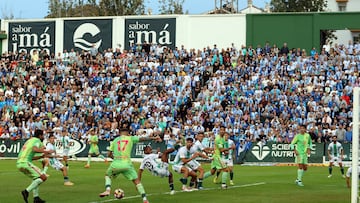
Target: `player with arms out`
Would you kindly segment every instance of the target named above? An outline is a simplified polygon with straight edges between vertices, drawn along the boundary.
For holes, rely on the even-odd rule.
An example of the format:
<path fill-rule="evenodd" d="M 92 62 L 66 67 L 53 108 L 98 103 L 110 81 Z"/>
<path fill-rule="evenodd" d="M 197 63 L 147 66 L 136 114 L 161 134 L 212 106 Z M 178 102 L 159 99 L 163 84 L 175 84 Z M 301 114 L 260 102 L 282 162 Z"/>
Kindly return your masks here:
<path fill-rule="evenodd" d="M 32 179 L 32 183 L 24 190 L 21 193 L 25 202 L 28 203 L 29 192 L 33 192 L 34 199 L 34 203 L 41 203 L 46 202 L 39 197 L 39 185 L 47 180 L 47 176 L 36 166 L 31 161 L 43 158 L 49 154 L 53 153 L 53 150 L 45 150 L 42 142 L 44 138 L 43 131 L 38 129 L 36 129 L 33 137 L 26 141 L 23 146 L 19 153 L 17 161 L 17 168 L 24 174 Z M 40 156 L 35 156 L 36 153 L 44 153 Z"/>
<path fill-rule="evenodd" d="M 221 125 L 218 136 L 216 134 L 214 145 L 215 143 L 214 150 L 213 159 L 211 163 L 211 170 L 205 173 L 204 175 L 204 179 L 212 175 L 214 175 L 217 170 L 221 172 L 223 172 L 222 177 L 222 186 L 221 184 L 222 189 L 226 189 L 227 187 L 228 170 L 229 172 L 228 168 L 221 157 L 222 152 L 223 153 L 227 153 L 230 149 L 225 147 L 227 146 L 225 139 L 225 127 Z"/>
<path fill-rule="evenodd" d="M 329 168 L 329 173 L 328 178 L 331 178 L 332 176 L 332 166 L 334 165 L 334 161 L 335 162 L 339 164 L 341 173 L 343 178 L 345 178 L 343 164 L 342 166 L 342 161 L 344 154 L 343 148 L 341 143 L 337 141 L 337 137 L 338 136 L 334 135 L 332 137 L 332 142 L 329 144 L 328 149 L 329 163 L 330 161 Z"/>
<path fill-rule="evenodd" d="M 144 148 L 144 152 L 145 156 L 141 164 L 138 173 L 139 182 L 140 180 L 141 182 L 142 174 L 145 168 L 155 176 L 164 177 L 168 177 L 168 181 L 170 189 L 170 193 L 171 195 L 175 194 L 173 180 L 173 174 L 169 171 L 168 156 L 168 155 L 174 151 L 176 150 L 172 148 L 166 150 L 162 153 L 155 153 L 157 154 L 152 153 L 152 149 L 150 145 L 149 145 Z M 156 160 L 161 157 L 161 161 Z"/>
<path fill-rule="evenodd" d="M 89 131 L 89 137 L 88 144 L 90 144 L 90 148 L 88 154 L 88 158 L 87 163 L 84 167 L 86 168 L 90 168 L 91 157 L 93 156 L 98 157 L 102 159 L 107 163 L 107 159 L 101 154 L 100 155 L 98 144 L 98 137 L 96 133 L 94 128 L 91 128 Z"/>
<path fill-rule="evenodd" d="M 66 186 L 70 186 L 74 185 L 73 183 L 69 181 L 69 179 L 67 169 L 58 159 L 59 158 L 61 158 L 62 157 L 56 154 L 55 142 L 55 138 L 54 134 L 50 134 L 48 140 L 49 138 L 49 141 L 46 146 L 46 150 L 50 151 L 54 151 L 53 153 L 45 157 L 42 162 L 43 162 L 44 168 L 43 173 L 47 174 L 46 173 L 48 168 L 48 165 L 51 165 L 55 170 L 62 171 L 64 179 L 64 185 Z"/>
<path fill-rule="evenodd" d="M 139 179 L 136 171 L 131 161 L 131 152 L 134 144 L 140 141 L 153 140 L 159 140 L 159 137 L 143 137 L 133 136 L 129 135 L 129 131 L 128 127 L 120 129 L 120 136 L 114 139 L 109 148 L 108 156 L 114 159 L 111 164 L 108 168 L 105 175 L 105 191 L 99 194 L 100 197 L 110 196 L 111 192 L 111 179 L 116 178 L 119 174 L 123 174 L 126 179 L 132 181 L 136 187 L 138 192 L 139 192 L 143 199 L 143 203 L 149 203 L 148 199 L 147 201 L 145 190 Z"/>
<path fill-rule="evenodd" d="M 307 169 L 308 160 L 308 156 L 310 156 L 310 152 L 312 145 L 311 137 L 310 136 L 306 131 L 306 127 L 305 125 L 301 125 L 300 127 L 299 125 L 300 131 L 297 135 L 296 135 L 292 141 L 290 146 L 292 150 L 294 150 L 295 156 L 296 154 L 295 161 L 298 165 L 297 176 L 297 178 L 295 182 L 298 186 L 304 186 L 302 182 L 302 178 L 304 173 Z"/>

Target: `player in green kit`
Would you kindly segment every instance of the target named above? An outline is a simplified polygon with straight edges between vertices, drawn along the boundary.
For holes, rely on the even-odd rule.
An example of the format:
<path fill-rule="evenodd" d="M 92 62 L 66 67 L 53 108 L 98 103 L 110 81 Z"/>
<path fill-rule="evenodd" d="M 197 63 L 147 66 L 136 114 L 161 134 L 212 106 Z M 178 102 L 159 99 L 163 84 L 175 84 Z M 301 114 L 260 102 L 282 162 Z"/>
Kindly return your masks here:
<path fill-rule="evenodd" d="M 296 154 L 295 161 L 298 165 L 297 176 L 297 178 L 295 182 L 298 186 L 304 186 L 302 182 L 302 178 L 304 173 L 307 169 L 308 160 L 308 156 L 310 156 L 310 152 L 312 144 L 311 138 L 309 134 L 307 133 L 306 132 L 306 127 L 305 125 L 301 125 L 299 134 L 296 135 L 292 141 L 290 146 L 292 150 L 294 150 L 295 156 Z"/>
<path fill-rule="evenodd" d="M 46 175 L 42 173 L 41 169 L 40 169 L 32 163 L 32 160 L 35 160 L 43 158 L 48 155 L 54 152 L 53 150 L 46 150 L 42 142 L 44 138 L 42 130 L 36 129 L 33 137 L 26 141 L 18 155 L 17 163 L 17 168 L 24 174 L 32 179 L 32 183 L 24 190 L 21 193 L 25 202 L 28 203 L 29 192 L 33 192 L 34 199 L 34 203 L 41 203 L 46 202 L 39 197 L 39 186 L 42 182 L 46 181 L 47 177 Z M 36 153 L 44 153 L 40 156 L 35 156 Z"/>
<path fill-rule="evenodd" d="M 227 142 L 225 139 L 225 127 L 221 125 L 220 130 L 218 135 L 216 135 L 215 142 L 213 159 L 211 163 L 211 170 L 205 173 L 204 175 L 204 179 L 212 175 L 214 175 L 217 170 L 223 172 L 222 175 L 222 183 L 221 187 L 224 189 L 228 188 L 227 187 L 226 182 L 227 184 L 228 172 L 229 172 L 228 168 L 221 157 L 222 152 L 223 153 L 228 154 L 230 149 L 231 148 L 226 148 L 227 144 Z"/>
<path fill-rule="evenodd" d="M 143 186 L 138 178 L 138 175 L 131 161 L 131 152 L 134 144 L 140 141 L 151 140 L 159 140 L 159 137 L 143 137 L 133 136 L 129 135 L 129 131 L 128 127 L 120 129 L 120 136 L 114 139 L 110 146 L 108 154 L 109 157 L 113 158 L 113 161 L 107 170 L 105 176 L 105 191 L 99 194 L 100 197 L 110 196 L 111 192 L 111 179 L 116 178 L 119 174 L 123 174 L 125 178 L 132 181 L 136 187 L 138 191 L 142 197 L 144 203 L 149 203 L 146 197 L 146 194 Z"/>
<path fill-rule="evenodd" d="M 102 159 L 107 163 L 107 159 L 101 154 L 100 155 L 98 144 L 98 137 L 94 129 L 95 128 L 93 128 L 89 130 L 89 139 L 88 143 L 90 144 L 90 148 L 88 154 L 88 160 L 86 166 L 85 164 L 85 168 L 90 168 L 91 157 L 94 156 L 98 157 Z"/>
<path fill-rule="evenodd" d="M 225 139 L 226 143 L 225 144 L 225 148 L 229 148 L 229 149 L 228 153 L 222 153 L 221 156 L 223 161 L 226 165 L 227 166 L 230 173 L 230 185 L 234 185 L 233 178 L 234 175 L 233 170 L 233 166 L 234 152 L 236 147 L 234 141 L 230 139 L 230 134 L 227 132 L 225 132 Z M 220 171 L 217 171 L 216 176 L 213 181 L 215 183 L 217 183 L 218 178 L 220 174 Z"/>

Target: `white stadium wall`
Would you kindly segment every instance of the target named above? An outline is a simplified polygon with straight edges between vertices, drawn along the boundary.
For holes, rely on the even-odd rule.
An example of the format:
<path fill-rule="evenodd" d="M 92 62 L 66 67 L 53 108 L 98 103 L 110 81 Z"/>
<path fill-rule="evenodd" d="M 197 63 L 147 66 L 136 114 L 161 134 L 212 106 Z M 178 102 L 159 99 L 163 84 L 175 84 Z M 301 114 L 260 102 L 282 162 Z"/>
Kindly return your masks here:
<path fill-rule="evenodd" d="M 79 47 L 84 47 L 78 44 L 84 43 L 88 47 L 92 44 L 98 46 L 102 42 L 104 47 L 99 47 L 101 50 L 105 48 L 104 42 L 108 46 L 115 48 L 121 47 L 121 49 L 127 48 L 131 42 L 142 42 L 145 40 L 172 47 L 184 45 L 188 50 L 189 48 L 202 49 L 210 45 L 211 49 L 215 43 L 219 49 L 230 47 L 233 42 L 238 47 L 246 44 L 246 17 L 243 13 L 233 15 L 171 15 L 137 16 L 101 17 L 42 19 L 16 20 L 1 20 L 1 30 L 5 30 L 9 37 L 3 41 L 2 48 L 3 51 L 19 50 L 24 49 L 28 51 L 35 49 L 44 49 L 54 50 L 55 54 L 59 53 L 75 44 Z M 82 31 L 83 36 L 76 40 L 75 33 L 79 34 L 80 26 Z M 16 32 L 10 32 L 9 25 L 11 26 L 11 30 Z M 88 39 L 94 36 L 94 40 Z"/>
<path fill-rule="evenodd" d="M 202 15 L 184 16 L 183 25 L 178 27 L 178 31 L 185 30 L 187 31 L 181 34 L 184 34 L 188 36 L 184 39 L 188 41 L 177 41 L 178 44 L 183 44 L 187 47 L 193 47 L 199 49 L 209 46 L 212 48 L 215 43 L 219 49 L 224 48 L 231 47 L 231 43 L 234 43 L 236 47 L 240 47 L 242 45 L 246 45 L 246 15 L 244 14 L 231 15 L 225 14 L 227 15 Z"/>

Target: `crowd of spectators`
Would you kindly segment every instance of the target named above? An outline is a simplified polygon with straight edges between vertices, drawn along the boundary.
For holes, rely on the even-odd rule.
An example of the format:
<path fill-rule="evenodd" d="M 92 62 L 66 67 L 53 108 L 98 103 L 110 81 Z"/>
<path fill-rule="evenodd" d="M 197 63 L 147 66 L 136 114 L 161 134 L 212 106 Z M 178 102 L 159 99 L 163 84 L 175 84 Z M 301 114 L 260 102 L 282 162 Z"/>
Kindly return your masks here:
<path fill-rule="evenodd" d="M 223 125 L 237 143 L 244 141 L 268 141 L 289 143 L 295 135 L 299 125 L 305 124 L 314 142 L 328 142 L 332 134 L 336 134 L 341 142 L 352 142 L 351 124 L 352 116 L 352 91 L 354 87 L 359 86 L 360 44 L 350 42 L 346 45 L 325 46 L 320 50 L 313 49 L 309 51 L 298 48 L 289 48 L 285 42 L 281 48 L 267 43 L 263 46 L 259 45 L 255 48 L 248 46 L 237 47 L 233 44 L 227 48 L 221 49 L 214 45 L 201 50 L 187 49 L 183 46 L 172 49 L 154 44 L 133 45 L 130 50 L 113 49 L 77 52 L 71 50 L 56 54 L 43 51 L 28 53 L 7 52 L 2 54 L 0 64 L 0 113 L 1 117 L 0 138 L 19 139 L 28 139 L 36 128 L 52 131 L 58 136 L 64 131 L 69 133 L 74 139 L 85 139 L 90 128 L 95 127 L 101 139 L 111 140 L 120 125 L 124 122 L 130 123 L 132 133 L 140 136 L 155 134 L 161 135 L 166 141 L 194 135 L 199 132 L 204 132 L 209 140 L 219 131 L 219 127 Z"/>

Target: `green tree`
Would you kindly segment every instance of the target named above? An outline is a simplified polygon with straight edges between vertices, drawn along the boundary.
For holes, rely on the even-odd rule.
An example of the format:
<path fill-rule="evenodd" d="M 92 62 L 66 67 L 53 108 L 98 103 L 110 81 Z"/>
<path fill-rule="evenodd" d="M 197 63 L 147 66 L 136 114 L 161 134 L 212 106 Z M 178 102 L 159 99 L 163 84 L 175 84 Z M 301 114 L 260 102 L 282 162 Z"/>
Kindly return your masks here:
<path fill-rule="evenodd" d="M 158 0 L 160 5 L 159 8 L 159 13 L 162 14 L 184 14 L 183 9 L 183 5 L 185 1 L 186 0 Z"/>
<path fill-rule="evenodd" d="M 318 12 L 323 11 L 326 9 L 327 5 L 327 0 L 271 0 L 270 6 L 271 5 L 272 12 Z"/>
<path fill-rule="evenodd" d="M 100 0 L 100 8 L 102 12 L 101 15 L 106 16 L 114 16 L 133 15 L 143 15 L 145 11 L 144 2 L 144 0 Z"/>
<path fill-rule="evenodd" d="M 110 16 L 133 15 L 139 15 L 144 14 L 145 9 L 144 4 L 144 0 L 99 0 L 101 1 L 95 0 L 49 0 L 49 8 L 47 18 L 68 17 L 77 17 L 100 16 Z"/>

